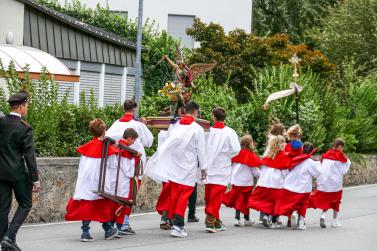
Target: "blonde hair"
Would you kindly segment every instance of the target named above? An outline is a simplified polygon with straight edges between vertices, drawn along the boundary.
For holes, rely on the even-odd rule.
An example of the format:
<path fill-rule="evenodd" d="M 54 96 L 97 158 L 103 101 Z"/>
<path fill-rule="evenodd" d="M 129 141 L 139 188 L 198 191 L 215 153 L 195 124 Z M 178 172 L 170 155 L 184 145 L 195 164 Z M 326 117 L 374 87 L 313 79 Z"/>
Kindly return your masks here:
<path fill-rule="evenodd" d="M 252 137 L 250 134 L 248 134 L 244 135 L 244 136 L 240 138 L 240 144 L 242 149 L 254 150 L 253 138 Z"/>
<path fill-rule="evenodd" d="M 269 140 L 268 144 L 264 157 L 275 158 L 276 156 L 279 152 L 280 151 L 284 149 L 285 138 L 283 136 L 279 135 L 277 136 L 271 136 L 270 140 Z"/>
<path fill-rule="evenodd" d="M 287 134 L 290 140 L 299 139 L 301 138 L 303 132 L 302 129 L 299 124 L 297 124 L 292 126 L 288 129 Z"/>

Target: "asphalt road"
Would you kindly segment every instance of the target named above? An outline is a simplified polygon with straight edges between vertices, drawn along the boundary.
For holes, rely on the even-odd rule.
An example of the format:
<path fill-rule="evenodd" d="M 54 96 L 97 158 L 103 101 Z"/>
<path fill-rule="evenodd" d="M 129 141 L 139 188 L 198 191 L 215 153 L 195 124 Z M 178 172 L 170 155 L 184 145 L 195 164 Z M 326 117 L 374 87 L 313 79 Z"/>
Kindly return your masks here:
<path fill-rule="evenodd" d="M 105 241 L 100 224 L 93 222 L 91 232 L 96 241 L 89 243 L 80 243 L 80 223 L 65 223 L 38 225 L 29 225 L 21 228 L 18 237 L 19 246 L 27 251 L 65 250 L 88 250 L 92 251 L 103 250 L 161 250 L 165 251 L 170 250 L 277 250 L 287 250 L 291 251 L 298 250 L 320 250 L 343 251 L 348 250 L 377 251 L 377 185 L 369 185 L 365 186 L 348 188 L 344 192 L 340 217 L 343 227 L 334 229 L 330 227 L 322 230 L 319 226 L 319 219 L 320 211 L 308 210 L 307 219 L 308 229 L 304 231 L 294 230 L 284 227 L 280 229 L 266 229 L 260 224 L 250 227 L 241 227 L 237 228 L 233 226 L 233 210 L 223 207 L 221 211 L 221 216 L 228 230 L 214 234 L 205 233 L 203 208 L 197 211 L 202 222 L 187 224 L 189 237 L 184 239 L 177 239 L 169 236 L 169 231 L 159 230 L 159 215 L 152 213 L 132 216 L 132 226 L 137 233 L 135 236 L 128 236 L 118 240 Z M 328 213 L 327 220 L 331 219 L 332 213 Z M 257 217 L 257 213 L 253 212 L 252 216 Z M 283 219 L 284 224 L 287 219 Z"/>

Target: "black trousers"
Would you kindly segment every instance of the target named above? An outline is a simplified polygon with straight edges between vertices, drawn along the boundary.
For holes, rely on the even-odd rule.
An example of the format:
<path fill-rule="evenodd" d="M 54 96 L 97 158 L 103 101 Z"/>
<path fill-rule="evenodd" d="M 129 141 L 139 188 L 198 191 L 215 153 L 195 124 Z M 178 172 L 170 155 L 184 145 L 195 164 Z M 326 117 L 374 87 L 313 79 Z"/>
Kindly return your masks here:
<path fill-rule="evenodd" d="M 0 240 L 5 236 L 6 236 L 15 241 L 18 230 L 22 225 L 31 209 L 32 205 L 32 184 L 28 178 L 13 182 L 0 180 Z M 12 199 L 12 190 L 14 193 L 16 199 L 18 203 L 18 207 L 12 220 L 9 225 L 8 218 L 11 207 Z"/>
<path fill-rule="evenodd" d="M 189 206 L 188 218 L 192 218 L 195 217 L 196 209 L 197 193 L 197 184 L 195 184 L 195 187 L 189 199 L 189 201 L 188 208 Z"/>

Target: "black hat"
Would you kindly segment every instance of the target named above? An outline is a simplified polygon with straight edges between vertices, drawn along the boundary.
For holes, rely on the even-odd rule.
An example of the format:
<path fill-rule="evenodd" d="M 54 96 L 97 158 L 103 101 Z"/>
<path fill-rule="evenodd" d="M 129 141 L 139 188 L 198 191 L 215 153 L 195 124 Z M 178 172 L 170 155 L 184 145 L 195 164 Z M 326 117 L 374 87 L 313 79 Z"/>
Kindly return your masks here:
<path fill-rule="evenodd" d="M 28 93 L 24 91 L 21 91 L 16 94 L 11 96 L 8 100 L 9 105 L 12 106 L 19 105 L 28 102 Z"/>

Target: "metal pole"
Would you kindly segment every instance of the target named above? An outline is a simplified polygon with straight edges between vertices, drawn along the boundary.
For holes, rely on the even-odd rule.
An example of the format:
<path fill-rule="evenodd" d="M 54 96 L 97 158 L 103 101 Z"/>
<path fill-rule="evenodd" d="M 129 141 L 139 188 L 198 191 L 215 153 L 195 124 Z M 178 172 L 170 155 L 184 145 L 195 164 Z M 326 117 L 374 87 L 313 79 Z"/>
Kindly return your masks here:
<path fill-rule="evenodd" d="M 298 125 L 300 123 L 299 116 L 299 93 L 297 89 L 298 88 L 295 88 L 295 92 L 296 108 L 296 121 Z"/>
<path fill-rule="evenodd" d="M 139 0 L 138 17 L 137 39 L 136 58 L 136 62 L 135 67 L 136 65 L 135 82 L 134 94 L 138 107 L 135 115 L 138 116 L 139 110 L 140 91 L 141 79 L 141 57 L 142 37 L 142 25 L 143 17 L 142 19 L 143 11 L 143 0 Z"/>
<path fill-rule="evenodd" d="M 253 20 L 254 13 L 253 12 L 254 8 L 254 4 L 253 0 L 251 0 L 251 33 L 255 32 L 254 31 Z"/>

